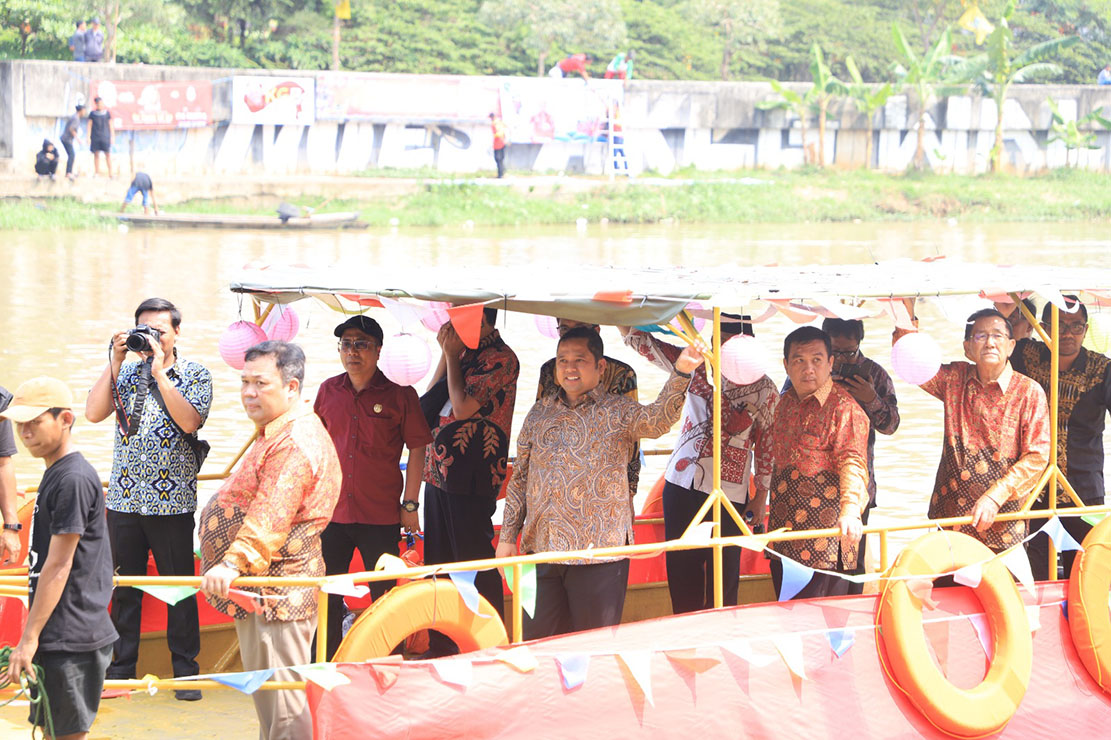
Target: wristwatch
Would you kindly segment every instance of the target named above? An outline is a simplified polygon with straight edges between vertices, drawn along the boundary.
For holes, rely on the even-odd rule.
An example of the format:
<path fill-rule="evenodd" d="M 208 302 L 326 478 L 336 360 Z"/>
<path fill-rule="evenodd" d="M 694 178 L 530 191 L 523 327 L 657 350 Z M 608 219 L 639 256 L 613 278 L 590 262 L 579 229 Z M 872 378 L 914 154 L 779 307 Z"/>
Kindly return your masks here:
<path fill-rule="evenodd" d="M 401 508 L 407 512 L 412 513 L 417 512 L 419 508 L 419 502 L 414 500 L 403 500 L 400 505 L 400 509 Z"/>
<path fill-rule="evenodd" d="M 3 525 L 3 529 L 11 531 L 18 532 L 22 530 L 23 526 L 22 524 L 17 522 L 13 524 L 5 523 Z"/>

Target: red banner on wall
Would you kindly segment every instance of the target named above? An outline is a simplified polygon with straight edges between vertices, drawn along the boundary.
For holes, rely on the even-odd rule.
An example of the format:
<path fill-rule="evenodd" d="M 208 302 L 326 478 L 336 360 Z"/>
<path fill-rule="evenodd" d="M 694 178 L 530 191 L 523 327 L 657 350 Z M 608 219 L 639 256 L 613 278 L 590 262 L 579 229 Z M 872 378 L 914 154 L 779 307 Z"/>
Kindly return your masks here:
<path fill-rule="evenodd" d="M 100 96 L 111 113 L 117 130 L 171 129 L 209 126 L 212 121 L 212 86 L 211 81 L 160 82 L 107 81 L 93 81 L 90 99 Z"/>

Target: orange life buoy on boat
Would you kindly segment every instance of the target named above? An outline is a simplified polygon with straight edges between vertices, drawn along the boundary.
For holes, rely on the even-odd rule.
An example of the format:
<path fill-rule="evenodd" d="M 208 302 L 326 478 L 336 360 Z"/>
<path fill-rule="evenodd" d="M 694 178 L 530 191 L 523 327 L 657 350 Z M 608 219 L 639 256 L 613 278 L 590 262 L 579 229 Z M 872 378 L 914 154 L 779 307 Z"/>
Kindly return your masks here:
<path fill-rule="evenodd" d="M 945 677 L 932 658 L 923 629 L 922 603 L 913 595 L 906 580 L 888 580 L 878 604 L 878 633 L 885 649 L 878 652 L 887 674 L 933 725 L 946 733 L 963 738 L 977 738 L 1000 731 L 1013 716 L 1026 691 L 1031 673 L 1033 645 L 1023 601 L 1006 566 L 998 559 L 983 565 L 981 583 L 974 590 L 982 605 L 995 642 L 995 649 L 987 674 L 979 685 L 970 689 L 959 689 Z M 906 547 L 894 563 L 889 575 L 894 577 L 945 573 L 992 557 L 992 551 L 975 538 L 958 532 L 938 531 L 922 536 Z"/>
<path fill-rule="evenodd" d="M 640 513 L 643 516 L 658 517 L 663 517 L 663 512 L 662 495 L 665 482 L 664 474 L 661 474 L 653 486 L 643 504 Z"/>
<path fill-rule="evenodd" d="M 421 630 L 434 629 L 444 634 L 457 644 L 461 653 L 508 644 L 508 637 L 501 617 L 487 601 L 479 595 L 479 615 L 469 609 L 449 578 L 415 581 L 395 587 L 373 603 L 352 625 L 333 658 L 334 662 L 356 662 L 389 655 L 393 649 L 410 635 Z"/>
<path fill-rule="evenodd" d="M 1075 558 L 1068 586 L 1068 620 L 1073 642 L 1086 669 L 1104 691 L 1111 693 L 1111 615 L 1108 608 L 1108 595 L 1111 585 L 1111 517 L 1107 517 L 1097 524 L 1084 539 L 1082 551 Z"/>

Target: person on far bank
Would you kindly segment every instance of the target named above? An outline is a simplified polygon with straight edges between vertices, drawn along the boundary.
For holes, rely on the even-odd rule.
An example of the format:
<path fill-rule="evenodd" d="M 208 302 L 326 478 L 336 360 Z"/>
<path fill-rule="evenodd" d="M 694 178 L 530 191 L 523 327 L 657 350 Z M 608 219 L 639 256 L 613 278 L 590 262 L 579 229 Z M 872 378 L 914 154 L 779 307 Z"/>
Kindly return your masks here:
<path fill-rule="evenodd" d="M 88 115 L 87 131 L 90 148 L 94 161 L 94 174 L 100 176 L 100 154 L 104 155 L 107 177 L 112 178 L 111 151 L 114 134 L 114 125 L 112 121 L 111 111 L 107 109 L 101 97 L 94 97 L 94 109 Z"/>
<path fill-rule="evenodd" d="M 101 28 L 99 18 L 94 17 L 90 20 L 88 29 L 85 34 L 84 53 L 85 61 L 93 63 L 102 61 L 104 50 L 104 34 Z"/>
<path fill-rule="evenodd" d="M 66 178 L 71 180 L 75 177 L 73 173 L 76 157 L 74 138 L 80 139 L 81 121 L 85 116 L 85 105 L 78 104 L 75 108 L 75 113 L 66 120 L 61 137 L 61 142 L 67 155 L 66 170 Z"/>
<path fill-rule="evenodd" d="M 152 181 L 148 174 L 140 171 L 136 173 L 131 183 L 120 208 L 120 213 L 123 213 L 134 197 L 138 194 L 142 194 L 142 203 L 144 215 L 148 214 L 148 196 L 149 198 L 149 204 L 153 207 L 155 215 L 159 215 L 159 210 L 157 204 Z"/>
<path fill-rule="evenodd" d="M 21 550 L 21 545 L 19 532 L 23 529 L 18 517 L 18 494 L 12 458 L 17 452 L 11 423 L 8 419 L 0 417 L 0 513 L 4 524 L 0 532 L 0 565 L 15 564 Z M 12 399 L 12 394 L 0 385 L 0 415 L 4 412 Z"/>
<path fill-rule="evenodd" d="M 505 176 L 505 166 L 504 162 L 507 145 L 507 132 L 505 124 L 500 115 L 491 112 L 489 116 L 491 123 L 493 139 L 493 154 L 497 170 L 497 176 L 499 179 Z"/>
<path fill-rule="evenodd" d="M 24 445 L 33 456 L 44 461 L 46 468 L 38 489 L 29 548 L 30 607 L 20 640 L 9 656 L 6 679 L 18 686 L 21 674 L 36 675 L 35 663 L 43 669 L 38 677 L 45 692 L 56 740 L 85 740 L 98 712 L 105 674 L 117 635 L 107 611 L 113 588 L 112 564 L 105 517 L 105 503 L 98 474 L 72 443 L 72 430 L 75 420 L 71 390 L 60 380 L 39 376 L 20 385 L 11 404 L 0 416 L 15 422 Z M 34 726 L 46 725 L 39 705 L 32 705 L 29 720 Z"/>
<path fill-rule="evenodd" d="M 619 52 L 611 61 L 607 66 L 604 76 L 605 79 L 618 79 L 627 81 L 632 79 L 633 75 L 634 58 L 635 52 L 630 49 L 627 53 L 623 52 Z"/>
<path fill-rule="evenodd" d="M 570 55 L 556 63 L 549 71 L 548 76 L 552 78 L 559 79 L 565 78 L 574 74 L 578 74 L 584 81 L 589 81 L 589 73 L 586 67 L 593 61 L 591 57 L 584 53 L 579 53 Z"/>
<path fill-rule="evenodd" d="M 400 527 L 411 533 L 419 531 L 419 496 L 425 461 L 426 447 L 433 440 L 414 388 L 391 382 L 378 366 L 384 333 L 375 319 L 358 314 L 335 327 L 340 360 L 345 372 L 321 382 L 313 407 L 330 435 L 338 454 L 343 480 L 338 502 L 320 541 L 327 575 L 348 573 L 354 551 L 358 547 L 365 569 L 372 570 L 383 553 L 397 555 Z M 330 595 L 328 608 L 327 655 L 330 661 L 340 643 L 345 610 L 342 596 Z M 371 597 L 378 599 L 395 583 L 379 580 L 369 584 Z M 409 451 L 404 476 L 399 466 L 402 450 L 407 447 Z"/>
<path fill-rule="evenodd" d="M 555 370 L 559 392 L 540 399 L 528 413 L 518 438 L 518 453 L 508 488 L 497 557 L 515 557 L 519 533 L 523 553 L 558 552 L 622 546 L 633 543 L 633 524 L 629 515 L 627 465 L 634 446 L 641 437 L 655 439 L 667 433 L 679 418 L 692 371 L 703 361 L 699 350 L 689 346 L 680 353 L 656 401 L 642 406 L 626 396 L 611 393 L 600 384 L 606 368 L 603 343 L 598 332 L 583 325 L 563 333 L 558 343 Z M 629 571 L 629 559 L 623 558 L 572 559 L 537 565 L 534 616 L 524 615 L 523 636 L 528 640 L 618 624 L 621 620 Z"/>
<path fill-rule="evenodd" d="M 201 364 L 179 357 L 177 345 L 182 315 L 173 303 L 158 297 L 143 301 L 134 312 L 135 329 L 120 331 L 110 339 L 110 361 L 90 391 L 85 408 L 86 416 L 93 424 L 114 416 L 115 424 L 112 473 L 107 494 L 108 524 L 114 563 L 119 575 L 147 575 L 148 558 L 153 555 L 160 576 L 191 576 L 195 575 L 193 539 L 197 501 L 197 478 L 204 451 L 196 435 L 208 416 L 212 400 L 212 374 Z M 120 636 L 107 677 L 114 679 L 134 679 L 139 650 L 143 593 L 133 587 L 116 588 L 112 605 L 112 617 Z M 187 598 L 168 608 L 166 637 L 175 677 L 197 675 L 200 640 L 197 598 Z M 194 701 L 202 697 L 197 689 L 177 689 L 174 695 L 180 700 Z M 129 351 L 139 354 L 139 362 L 124 363 Z"/>
<path fill-rule="evenodd" d="M 77 20 L 75 33 L 71 36 L 68 42 L 68 47 L 73 56 L 73 61 L 78 62 L 85 62 L 86 58 L 85 53 L 87 28 L 85 20 Z"/>
<path fill-rule="evenodd" d="M 1111 64 L 1107 64 L 1099 73 L 1097 77 L 1097 84 L 1102 85 L 1111 85 Z"/>
<path fill-rule="evenodd" d="M 48 139 L 44 139 L 41 150 L 36 154 L 36 161 L 34 167 L 36 174 L 41 178 L 48 177 L 53 180 L 57 169 L 58 163 L 57 152 L 52 142 Z"/>

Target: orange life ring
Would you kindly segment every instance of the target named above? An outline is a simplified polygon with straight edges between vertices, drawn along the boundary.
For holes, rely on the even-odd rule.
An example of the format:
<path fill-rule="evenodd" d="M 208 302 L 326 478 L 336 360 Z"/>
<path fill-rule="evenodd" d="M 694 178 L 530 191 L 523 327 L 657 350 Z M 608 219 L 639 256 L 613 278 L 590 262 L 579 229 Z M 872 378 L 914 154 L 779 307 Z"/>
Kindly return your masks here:
<path fill-rule="evenodd" d="M 1108 608 L 1108 594 L 1111 589 L 1111 557 L 1107 551 L 1111 546 L 1111 517 L 1107 517 L 1097 524 L 1084 539 L 1082 551 L 1075 558 L 1068 586 L 1068 620 L 1073 642 L 1086 669 L 1104 691 L 1111 693 L 1111 615 Z"/>
<path fill-rule="evenodd" d="M 657 517 L 663 517 L 663 510 L 662 495 L 665 482 L 664 474 L 661 474 L 653 486 L 643 504 L 640 513 L 641 516 Z"/>
<path fill-rule="evenodd" d="M 889 676 L 933 725 L 946 733 L 963 738 L 977 738 L 998 732 L 1010 721 L 1026 691 L 1031 673 L 1033 645 L 1023 601 L 1006 566 L 998 559 L 984 565 L 980 585 L 974 589 L 984 609 L 995 643 L 995 649 L 987 674 L 979 685 L 970 689 L 959 689 L 945 677 L 932 659 L 923 629 L 922 604 L 912 593 L 906 580 L 888 580 L 878 604 L 878 633 L 885 650 L 879 650 L 881 662 Z M 970 564 L 984 561 L 994 555 L 985 545 L 971 536 L 951 531 L 936 531 L 920 537 L 905 548 L 893 565 L 889 574 L 893 577 L 950 572 Z"/>
<path fill-rule="evenodd" d="M 480 616 L 469 609 L 450 579 L 440 578 L 415 581 L 395 587 L 373 603 L 354 623 L 338 648 L 333 660 L 337 662 L 356 662 L 389 655 L 393 649 L 410 635 L 421 630 L 434 629 L 449 637 L 465 652 L 508 644 L 508 637 L 501 618 L 488 601 L 479 596 Z"/>

